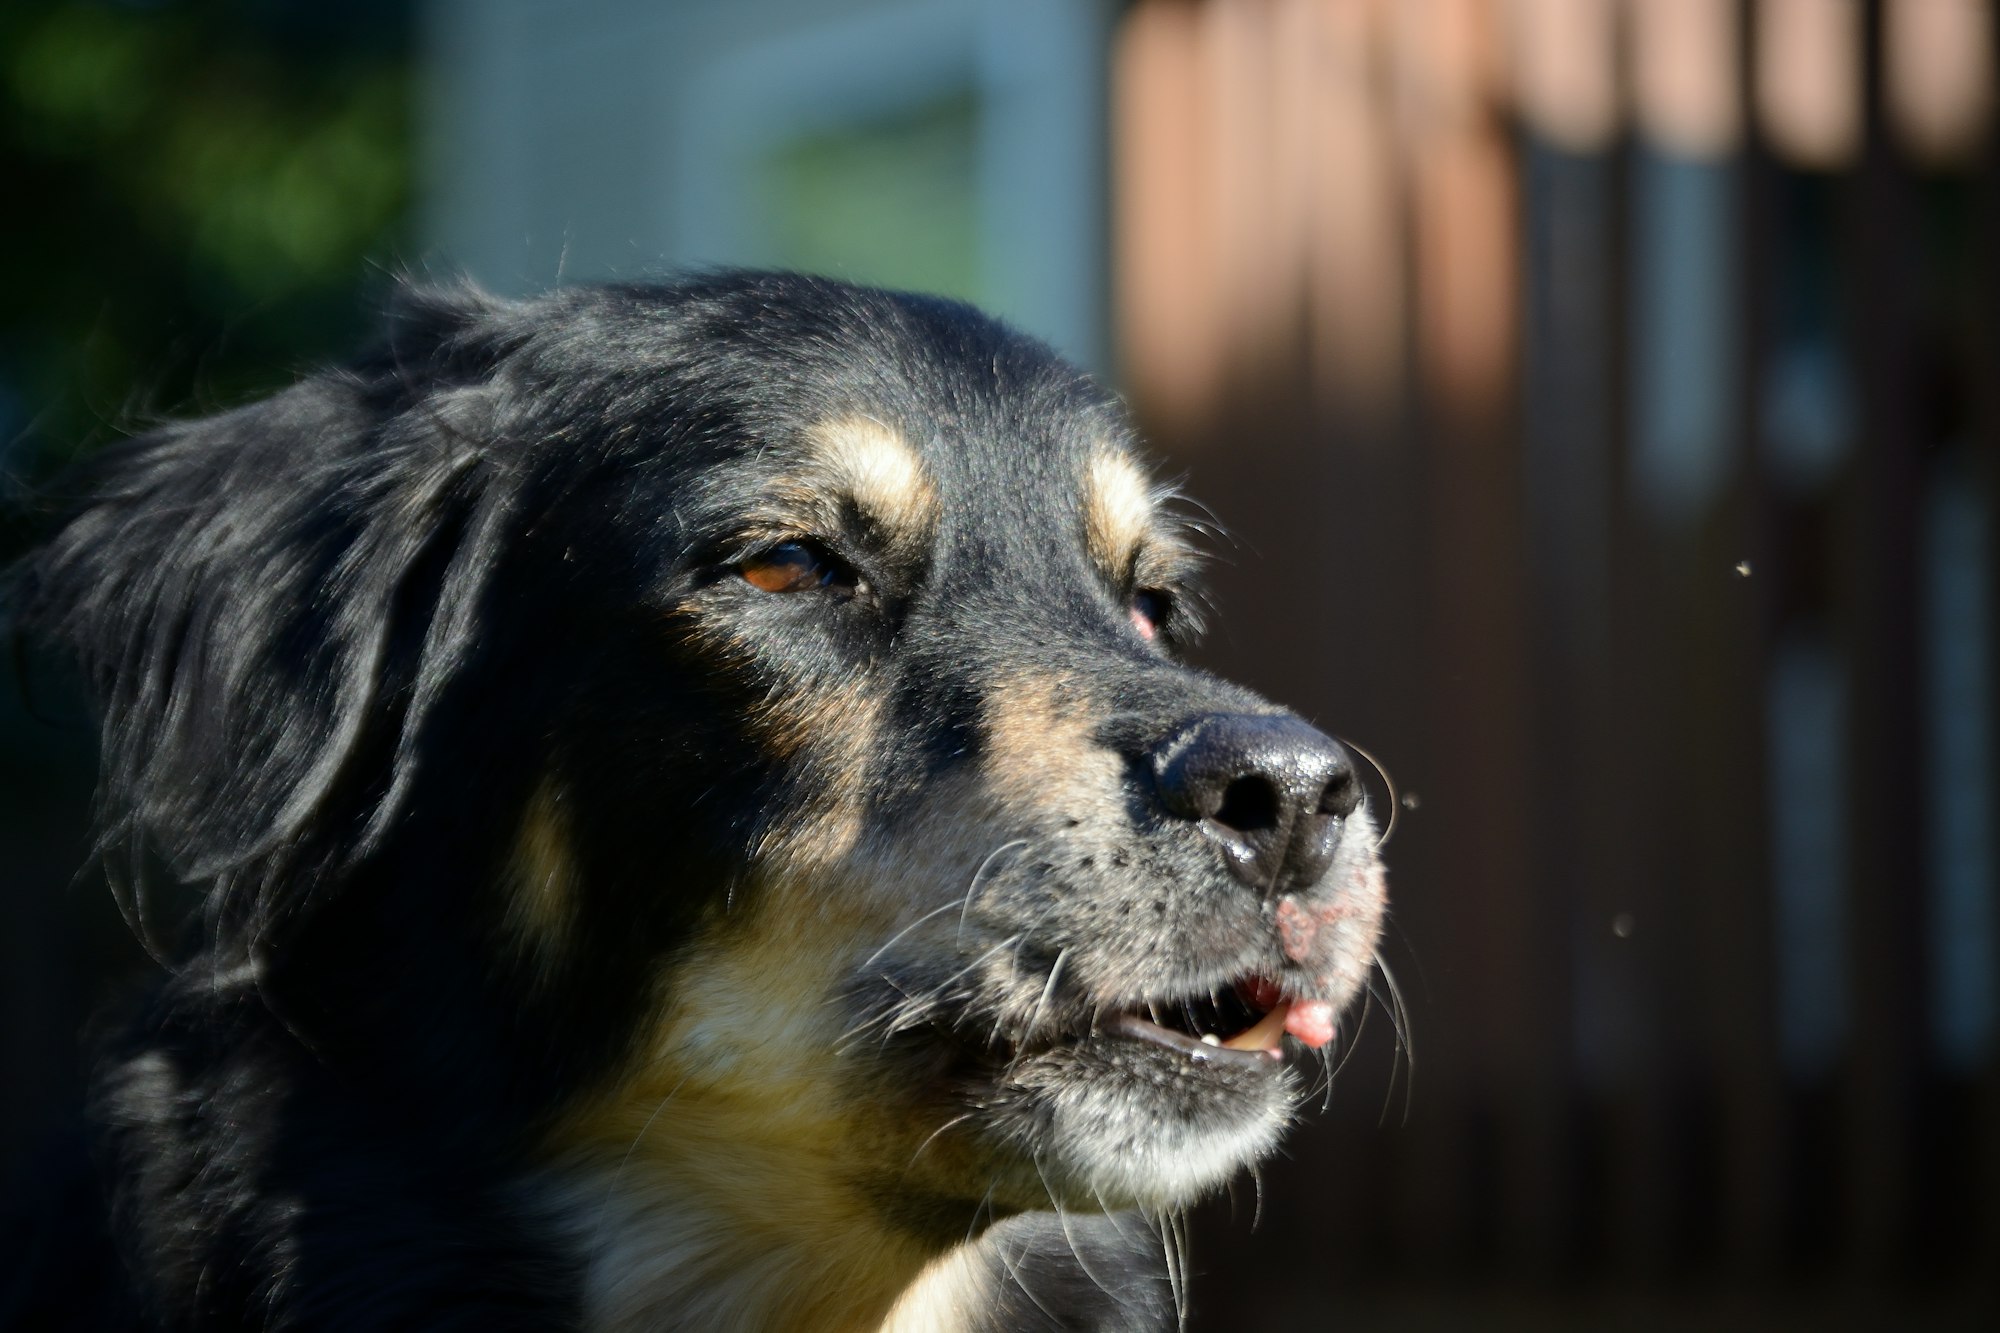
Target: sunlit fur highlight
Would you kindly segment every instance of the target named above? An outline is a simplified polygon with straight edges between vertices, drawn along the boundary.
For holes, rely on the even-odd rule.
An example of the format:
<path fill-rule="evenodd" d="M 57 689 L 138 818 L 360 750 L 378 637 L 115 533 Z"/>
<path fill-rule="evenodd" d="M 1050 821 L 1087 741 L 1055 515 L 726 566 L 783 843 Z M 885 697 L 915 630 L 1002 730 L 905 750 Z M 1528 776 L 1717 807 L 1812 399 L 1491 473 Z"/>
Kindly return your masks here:
<path fill-rule="evenodd" d="M 565 949 L 576 909 L 573 865 L 560 788 L 550 780 L 536 787 L 523 814 L 512 860 L 505 924 L 523 955 L 545 962 L 558 958 Z"/>
<path fill-rule="evenodd" d="M 993 1264 L 969 1245 L 954 1250 L 933 1261 L 902 1295 L 881 1327 L 881 1333 L 932 1333 L 969 1327 L 992 1306 L 995 1298 L 995 1273 Z"/>
<path fill-rule="evenodd" d="M 767 483 L 757 505 L 747 514 L 737 536 L 746 547 L 843 529 L 850 515 L 858 515 L 888 553 L 901 560 L 917 559 L 933 534 L 939 515 L 938 495 L 922 461 L 901 434 L 871 417 L 850 415 L 818 421 L 800 434 L 801 449 L 788 471 Z"/>
<path fill-rule="evenodd" d="M 820 423 L 810 433 L 817 463 L 825 470 L 821 485 L 825 493 L 849 498 L 887 532 L 892 546 L 907 550 L 922 546 L 938 519 L 938 498 L 924 465 L 901 434 L 869 416 L 849 416 Z"/>
<path fill-rule="evenodd" d="M 1090 462 L 1084 498 L 1085 536 L 1093 560 L 1112 578 L 1122 580 L 1129 576 L 1138 550 L 1155 529 L 1155 503 L 1149 480 L 1127 453 L 1107 449 L 1094 455 Z"/>

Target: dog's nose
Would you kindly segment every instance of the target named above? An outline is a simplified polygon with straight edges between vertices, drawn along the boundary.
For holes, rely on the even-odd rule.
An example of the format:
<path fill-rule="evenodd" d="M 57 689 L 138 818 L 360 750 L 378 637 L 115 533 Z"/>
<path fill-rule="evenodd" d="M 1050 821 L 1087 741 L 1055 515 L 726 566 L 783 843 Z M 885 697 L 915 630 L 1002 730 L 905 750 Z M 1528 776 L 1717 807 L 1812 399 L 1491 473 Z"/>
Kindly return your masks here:
<path fill-rule="evenodd" d="M 1219 842 L 1234 876 L 1266 894 L 1312 886 L 1324 875 L 1333 855 L 1343 819 L 1358 807 L 1363 793 L 1349 751 L 1297 717 L 1228 714 L 1198 716 L 1156 747 L 1151 758 L 1160 800 L 1171 815 L 1197 821 Z"/>

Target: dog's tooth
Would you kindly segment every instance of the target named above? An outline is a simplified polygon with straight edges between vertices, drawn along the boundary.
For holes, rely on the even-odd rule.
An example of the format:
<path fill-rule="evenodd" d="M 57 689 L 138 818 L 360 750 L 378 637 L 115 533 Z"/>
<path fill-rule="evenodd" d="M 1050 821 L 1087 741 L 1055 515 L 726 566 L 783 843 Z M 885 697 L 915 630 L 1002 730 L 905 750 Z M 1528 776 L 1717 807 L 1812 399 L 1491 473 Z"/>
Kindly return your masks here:
<path fill-rule="evenodd" d="M 1222 1043 L 1226 1048 L 1249 1051 L 1277 1049 L 1285 1029 L 1290 1007 L 1290 1002 L 1280 1001 L 1278 1005 L 1251 1027 Z"/>
<path fill-rule="evenodd" d="M 1239 995 L 1259 1012 L 1266 1012 L 1275 1007 L 1281 997 L 1279 983 L 1267 977 L 1254 976 L 1238 984 L 1237 989 Z"/>
<path fill-rule="evenodd" d="M 1199 1038 L 1204 1045 L 1217 1046 L 1222 1045 L 1222 1041 L 1216 1034 L 1210 1033 L 1205 1033 Z"/>

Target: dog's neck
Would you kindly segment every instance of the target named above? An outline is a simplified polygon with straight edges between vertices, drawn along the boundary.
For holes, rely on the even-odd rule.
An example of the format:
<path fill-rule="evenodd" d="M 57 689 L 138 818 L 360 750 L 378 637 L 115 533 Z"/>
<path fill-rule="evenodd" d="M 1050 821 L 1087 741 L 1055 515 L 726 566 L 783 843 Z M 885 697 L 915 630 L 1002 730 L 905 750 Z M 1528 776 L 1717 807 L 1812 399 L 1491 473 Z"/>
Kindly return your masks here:
<path fill-rule="evenodd" d="M 585 1278 L 584 1326 L 596 1333 L 634 1333 L 666 1327 L 772 1330 L 776 1333 L 1017 1333 L 1030 1329 L 1086 1329 L 1125 1333 L 1171 1329 L 1178 1325 L 1178 1269 L 1150 1224 L 1130 1215 L 1029 1213 L 1017 1215 L 942 1253 L 880 1227 L 808 1234 L 801 1217 L 787 1218 L 779 1231 L 745 1229 L 747 1220 L 738 1208 L 703 1209 L 670 1192 L 629 1188 L 601 1177 L 581 1183 L 580 1199 L 598 1198 Z"/>
<path fill-rule="evenodd" d="M 1048 1308 L 1078 1313 L 1064 1328 L 1158 1328 L 1166 1289 L 1158 1236 L 1138 1220 L 1026 1212 L 996 1225 L 994 1166 L 978 1142 L 952 1135 L 955 1107 L 913 1104 L 896 1112 L 897 1089 L 856 1084 L 841 1055 L 847 1019 L 824 998 L 839 991 L 840 960 L 790 938 L 817 921 L 804 904 L 749 932 L 772 952 L 737 948 L 690 960 L 676 974 L 676 996 L 653 1028 L 650 1054 L 613 1085 L 576 1103 L 545 1142 L 546 1160 L 561 1172 L 564 1210 L 584 1264 L 585 1325 L 594 1329 L 723 1328 L 871 1333 L 1012 1333 L 1042 1324 Z M 1028 1165 L 997 1194 L 1018 1199 L 1039 1193 L 1040 1174 Z"/>
<path fill-rule="evenodd" d="M 574 1203 L 568 1211 L 585 1249 L 585 1326 L 599 1330 L 649 1330 L 663 1327 L 873 1331 L 969 1329 L 985 1274 L 985 1265 L 938 1254 L 936 1247 L 884 1223 L 829 1164 L 795 1152 L 760 1160 L 744 1156 L 740 1141 L 729 1155 L 703 1162 L 649 1156 L 642 1173 L 614 1167 L 581 1173 L 565 1190 Z"/>
<path fill-rule="evenodd" d="M 890 1191 L 872 1190 L 856 1172 L 855 1155 L 813 1098 L 741 1098 L 724 1088 L 699 1089 L 684 1083 L 668 1093 L 652 1118 L 621 1138 L 592 1134 L 600 1146 L 565 1172 L 565 1211 L 584 1256 L 586 1323 L 603 1330 L 703 1327 L 784 1330 L 874 1330 L 882 1327 L 952 1329 L 943 1316 L 969 1289 L 973 1268 L 945 1263 L 926 1271 L 951 1244 L 897 1223 L 883 1208 Z M 890 1313 L 908 1293 L 910 1298 L 893 1323 Z"/>

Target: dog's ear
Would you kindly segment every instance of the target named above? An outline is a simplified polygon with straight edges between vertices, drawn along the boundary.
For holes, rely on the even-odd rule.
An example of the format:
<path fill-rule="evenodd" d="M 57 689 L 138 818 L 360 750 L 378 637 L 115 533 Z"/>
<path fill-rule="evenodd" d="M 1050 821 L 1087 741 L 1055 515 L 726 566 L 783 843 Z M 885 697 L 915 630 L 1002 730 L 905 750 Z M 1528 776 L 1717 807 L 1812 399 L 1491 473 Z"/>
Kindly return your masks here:
<path fill-rule="evenodd" d="M 518 311 L 469 291 L 403 293 L 378 350 L 344 370 L 317 375 L 270 399 L 207 419 L 167 426 L 114 447 L 89 466 L 88 498 L 52 540 L 23 564 L 15 598 L 25 630 L 69 651 L 82 667 L 102 713 L 101 807 L 109 866 L 155 854 L 180 878 L 234 900 L 229 917 L 262 933 L 299 904 L 267 903 L 261 890 L 281 878 L 338 870 L 372 850 L 416 781 L 417 738 L 431 709 L 478 642 L 478 605 L 509 508 L 489 452 L 495 426 L 491 373 L 518 340 Z"/>

